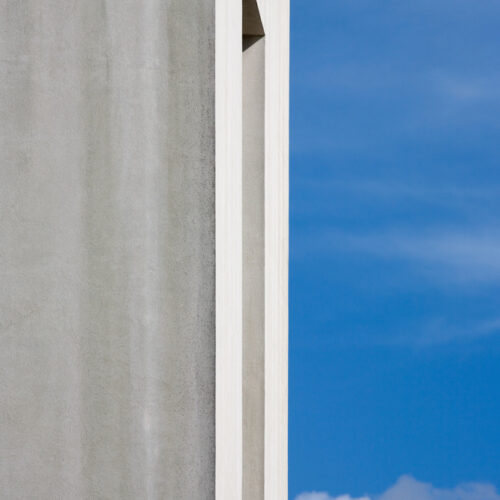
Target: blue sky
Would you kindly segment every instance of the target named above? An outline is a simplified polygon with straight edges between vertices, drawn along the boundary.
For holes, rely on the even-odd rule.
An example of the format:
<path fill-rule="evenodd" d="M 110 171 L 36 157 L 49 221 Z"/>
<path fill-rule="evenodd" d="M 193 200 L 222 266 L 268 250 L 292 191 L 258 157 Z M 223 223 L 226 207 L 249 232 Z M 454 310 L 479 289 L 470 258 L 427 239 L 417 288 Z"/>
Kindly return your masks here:
<path fill-rule="evenodd" d="M 488 0 L 292 0 L 291 111 L 290 388 L 289 499 L 316 500 L 363 498 L 386 500 L 500 500 L 500 416 L 500 1 Z"/>

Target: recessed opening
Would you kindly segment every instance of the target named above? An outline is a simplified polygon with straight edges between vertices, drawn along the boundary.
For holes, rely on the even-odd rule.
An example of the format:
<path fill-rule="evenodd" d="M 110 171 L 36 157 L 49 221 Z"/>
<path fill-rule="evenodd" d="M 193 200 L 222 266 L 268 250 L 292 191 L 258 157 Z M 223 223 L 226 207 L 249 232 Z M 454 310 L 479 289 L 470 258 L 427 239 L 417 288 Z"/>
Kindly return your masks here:
<path fill-rule="evenodd" d="M 265 33 L 262 21 L 257 0 L 243 0 L 243 23 L 242 30 L 243 36 L 264 36 Z"/>

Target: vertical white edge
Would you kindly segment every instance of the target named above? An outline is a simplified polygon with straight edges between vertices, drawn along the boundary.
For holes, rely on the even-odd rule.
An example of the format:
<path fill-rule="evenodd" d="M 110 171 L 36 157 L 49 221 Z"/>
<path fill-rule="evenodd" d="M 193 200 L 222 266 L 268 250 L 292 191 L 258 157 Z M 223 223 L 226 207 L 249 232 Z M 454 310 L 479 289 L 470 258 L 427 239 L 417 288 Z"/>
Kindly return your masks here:
<path fill-rule="evenodd" d="M 264 26 L 266 33 L 266 119 L 265 228 L 265 329 L 266 333 L 265 368 L 265 500 L 286 500 L 288 496 L 288 275 L 289 163 L 289 0 L 259 0 L 263 15 Z"/>
<path fill-rule="evenodd" d="M 216 214 L 216 425 L 216 467 L 215 478 L 216 500 L 241 500 L 242 494 L 242 200 L 242 6 L 241 0 L 215 0 L 215 58 L 216 62 L 215 81 L 215 104 L 216 170 L 215 174 Z"/>
<path fill-rule="evenodd" d="M 232 0 L 216 0 L 216 272 L 216 500 L 241 500 L 242 490 L 242 251 L 241 245 L 242 189 L 242 111 L 241 2 Z M 289 184 L 288 177 L 289 93 L 289 0 L 259 0 L 266 33 L 266 101 L 265 248 L 266 275 L 265 280 L 265 315 L 266 341 L 265 380 L 265 500 L 286 500 L 288 487 L 288 203 Z"/>

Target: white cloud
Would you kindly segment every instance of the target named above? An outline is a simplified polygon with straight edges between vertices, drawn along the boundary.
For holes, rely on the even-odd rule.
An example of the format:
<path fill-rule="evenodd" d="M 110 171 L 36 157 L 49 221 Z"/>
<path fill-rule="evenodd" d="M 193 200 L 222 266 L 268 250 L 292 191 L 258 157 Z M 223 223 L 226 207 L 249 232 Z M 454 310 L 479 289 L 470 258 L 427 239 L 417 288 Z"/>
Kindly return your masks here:
<path fill-rule="evenodd" d="M 445 284 L 462 282 L 466 284 L 495 284 L 500 282 L 500 233 L 497 228 L 471 229 L 457 229 L 444 227 L 430 231 L 411 232 L 406 230 L 382 231 L 377 233 L 359 234 L 335 231 L 328 228 L 321 232 L 310 235 L 304 242 L 305 247 L 302 252 L 323 254 L 333 252 L 351 252 L 369 254 L 382 259 L 404 261 L 412 264 L 411 269 Z"/>
<path fill-rule="evenodd" d="M 454 232 L 445 230 L 437 233 L 407 235 L 399 233 L 377 236 L 366 242 L 367 250 L 371 248 L 372 252 L 391 257 L 398 257 L 417 262 L 430 266 L 432 270 L 436 271 L 454 281 L 484 281 L 488 282 L 500 280 L 500 235 L 493 232 Z"/>
<path fill-rule="evenodd" d="M 372 500 L 366 496 L 358 498 L 351 497 L 350 495 L 343 495 L 336 497 L 330 497 L 327 493 L 323 492 L 312 492 L 308 493 L 304 493 L 295 498 L 298 500 Z"/>
<path fill-rule="evenodd" d="M 409 476 L 402 476 L 395 485 L 379 496 L 373 498 L 376 500 L 500 500 L 500 496 L 497 492 L 495 487 L 489 484 L 471 483 L 460 485 L 453 489 L 444 489 L 436 488 L 430 484 L 420 482 Z"/>
<path fill-rule="evenodd" d="M 460 341 L 472 341 L 500 334 L 500 318 L 493 318 L 488 320 L 463 322 L 460 324 L 451 323 L 443 318 L 437 318 L 424 324 L 420 331 L 414 337 L 414 342 L 416 346 L 421 347 L 444 344 Z M 409 339 L 401 339 L 406 340 L 404 343 Z"/>
<path fill-rule="evenodd" d="M 325 196 L 337 191 L 341 193 L 373 198 L 378 201 L 382 199 L 398 199 L 410 199 L 429 203 L 454 204 L 458 201 L 464 202 L 471 201 L 475 203 L 486 200 L 497 200 L 500 195 L 500 185 L 496 184 L 482 185 L 459 185 L 447 184 L 435 185 L 428 182 L 418 184 L 383 178 L 379 179 L 361 178 L 353 178 L 320 180 L 308 177 L 299 179 L 300 185 L 312 192 Z"/>
<path fill-rule="evenodd" d="M 310 258 L 314 255 L 326 258 L 344 254 L 365 256 L 395 264 L 396 271 L 380 286 L 397 288 L 426 285 L 451 292 L 469 295 L 491 289 L 496 290 L 500 283 L 500 232 L 498 226 L 480 229 L 444 227 L 440 229 L 410 231 L 406 229 L 387 230 L 378 232 L 358 233 L 333 230 L 327 227 L 321 231 L 310 233 L 295 245 L 293 258 Z M 450 344 L 456 342 L 467 343 L 500 335 L 500 317 L 494 315 L 472 316 L 466 318 L 449 316 L 430 316 L 417 323 L 409 323 L 397 332 L 386 332 L 386 336 L 371 334 L 365 338 L 387 345 L 410 345 L 421 348 Z"/>
<path fill-rule="evenodd" d="M 326 493 L 304 493 L 298 496 L 295 500 L 500 500 L 500 496 L 494 486 L 486 483 L 466 483 L 458 486 L 452 489 L 447 489 L 435 488 L 432 484 L 420 482 L 409 476 L 402 476 L 396 483 L 396 484 L 380 495 L 366 496 L 359 498 L 355 498 L 348 495 L 336 496 L 331 496 Z"/>
<path fill-rule="evenodd" d="M 499 85 L 499 74 L 482 75 L 475 77 L 461 75 L 443 74 L 436 73 L 436 78 L 437 88 L 442 92 L 444 96 L 459 102 L 497 101 L 500 96 Z"/>

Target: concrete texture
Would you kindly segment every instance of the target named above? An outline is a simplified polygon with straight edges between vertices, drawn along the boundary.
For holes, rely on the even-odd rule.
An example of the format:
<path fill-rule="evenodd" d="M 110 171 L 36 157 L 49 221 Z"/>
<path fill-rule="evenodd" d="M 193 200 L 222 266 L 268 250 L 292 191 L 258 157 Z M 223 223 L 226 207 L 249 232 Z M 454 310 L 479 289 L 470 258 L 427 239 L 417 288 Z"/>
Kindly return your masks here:
<path fill-rule="evenodd" d="M 287 486 L 288 89 L 288 0 L 0 0 L 0 497 L 11 500 L 100 499 L 235 500 L 286 500 Z M 266 35 L 248 54 L 243 88 L 242 19 L 245 32 Z M 247 158 L 259 170 L 242 169 L 244 119 L 246 151 L 256 148 Z M 244 327 L 258 332 L 254 342 L 244 343 Z M 258 292 L 261 298 L 249 305 Z"/>
<path fill-rule="evenodd" d="M 288 498 L 287 486 L 288 338 L 288 158 L 289 0 L 244 0 L 244 12 L 254 12 L 257 5 L 265 38 L 246 39 L 244 56 L 243 113 L 243 216 L 243 278 L 244 291 L 243 330 L 244 334 L 243 427 L 243 495 L 245 500 L 256 499 L 275 500 Z M 244 18 L 243 26 L 250 34 L 249 21 Z M 260 157 L 264 149 L 264 166 Z"/>
<path fill-rule="evenodd" d="M 0 401 L 0 497 L 8 499 L 214 499 L 215 477 L 215 198 L 215 145 L 214 0 L 148 0 L 22 1 L 0 0 Z"/>
<path fill-rule="evenodd" d="M 265 400 L 265 213 L 265 37 L 245 36 L 243 40 L 243 287 L 243 500 L 264 500 Z"/>

